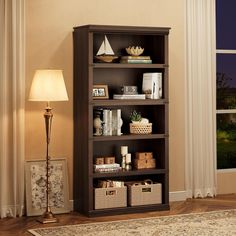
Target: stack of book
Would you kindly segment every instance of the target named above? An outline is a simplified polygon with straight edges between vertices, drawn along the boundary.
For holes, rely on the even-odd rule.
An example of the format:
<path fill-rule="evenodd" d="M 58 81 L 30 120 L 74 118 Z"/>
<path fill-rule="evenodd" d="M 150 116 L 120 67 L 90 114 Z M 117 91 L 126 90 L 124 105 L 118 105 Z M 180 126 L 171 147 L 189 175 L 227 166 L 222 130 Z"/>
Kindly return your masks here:
<path fill-rule="evenodd" d="M 151 64 L 152 62 L 152 61 L 150 57 L 151 56 L 121 56 L 120 64 L 121 63 L 136 64 L 146 64 L 144 63 Z"/>
<path fill-rule="evenodd" d="M 94 165 L 94 172 L 114 172 L 119 171 L 123 168 L 120 167 L 120 164 L 116 163 L 112 163 L 114 164 L 106 164 L 98 165 Z"/>

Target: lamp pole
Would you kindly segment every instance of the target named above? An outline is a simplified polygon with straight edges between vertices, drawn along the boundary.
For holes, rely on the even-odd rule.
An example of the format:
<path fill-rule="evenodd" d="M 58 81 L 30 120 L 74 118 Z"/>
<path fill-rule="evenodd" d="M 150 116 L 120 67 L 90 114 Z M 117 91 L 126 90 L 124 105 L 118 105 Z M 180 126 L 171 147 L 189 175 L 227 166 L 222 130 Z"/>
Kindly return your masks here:
<path fill-rule="evenodd" d="M 50 106 L 49 102 L 47 102 L 47 106 L 46 106 L 44 115 L 46 132 L 46 144 L 47 142 L 46 149 L 46 208 L 44 214 L 39 218 L 39 222 L 44 223 L 51 223 L 58 222 L 58 220 L 52 213 L 49 201 L 49 194 L 51 190 L 51 188 L 49 182 L 50 173 L 49 172 L 50 165 L 49 146 L 51 133 L 51 129 L 53 114 L 51 111 L 52 109 Z"/>

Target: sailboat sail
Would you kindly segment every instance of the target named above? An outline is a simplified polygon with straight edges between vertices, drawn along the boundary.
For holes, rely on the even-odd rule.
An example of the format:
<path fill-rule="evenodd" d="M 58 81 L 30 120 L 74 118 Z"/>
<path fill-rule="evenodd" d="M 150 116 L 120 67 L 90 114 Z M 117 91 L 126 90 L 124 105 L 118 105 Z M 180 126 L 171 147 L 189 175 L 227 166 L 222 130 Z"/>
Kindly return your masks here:
<path fill-rule="evenodd" d="M 106 36 L 106 34 L 104 40 L 102 43 L 96 55 L 114 55 L 114 53 L 108 40 Z"/>
<path fill-rule="evenodd" d="M 103 41 L 96 55 L 103 55 L 105 51 L 105 41 Z"/>
<path fill-rule="evenodd" d="M 108 40 L 106 36 L 105 37 L 105 54 L 108 55 L 114 55 L 114 53 Z"/>

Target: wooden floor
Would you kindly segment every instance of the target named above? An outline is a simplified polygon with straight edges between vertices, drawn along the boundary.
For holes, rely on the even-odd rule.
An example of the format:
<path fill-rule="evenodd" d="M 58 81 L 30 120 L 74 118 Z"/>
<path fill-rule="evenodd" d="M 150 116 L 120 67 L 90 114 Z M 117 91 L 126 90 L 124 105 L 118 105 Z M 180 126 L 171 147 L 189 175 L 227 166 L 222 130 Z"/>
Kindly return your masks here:
<path fill-rule="evenodd" d="M 170 211 L 153 212 L 134 214 L 130 214 L 111 216 L 91 218 L 88 218 L 77 213 L 73 213 L 60 215 L 56 215 L 59 220 L 59 223 L 55 223 L 44 225 L 41 224 L 36 221 L 37 217 L 6 218 L 0 220 L 0 236 L 27 236 L 32 235 L 26 231 L 33 228 L 54 226 L 63 225 L 76 224 L 80 224 L 94 222 L 101 222 L 119 220 L 132 219 L 146 217 L 162 216 L 171 215 L 192 213 L 212 211 L 221 210 L 232 209 L 236 209 L 236 194 L 230 194 L 226 195 L 220 195 L 215 198 L 199 199 L 189 199 L 183 202 L 174 202 L 170 204 Z"/>

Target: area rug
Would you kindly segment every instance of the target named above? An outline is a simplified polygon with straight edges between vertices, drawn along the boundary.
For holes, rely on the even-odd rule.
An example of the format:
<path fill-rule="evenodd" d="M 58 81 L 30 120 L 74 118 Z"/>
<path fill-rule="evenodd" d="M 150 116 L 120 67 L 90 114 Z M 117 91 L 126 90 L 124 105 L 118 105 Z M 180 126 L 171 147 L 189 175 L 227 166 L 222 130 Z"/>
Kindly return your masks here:
<path fill-rule="evenodd" d="M 224 211 L 218 211 L 205 213 L 191 214 L 180 215 L 159 217 L 145 218 L 130 220 L 85 224 L 71 225 L 56 227 L 41 228 L 29 230 L 30 233 L 36 236 L 112 236 L 178 236 L 207 236 L 236 236 L 236 210 L 228 210 Z"/>

